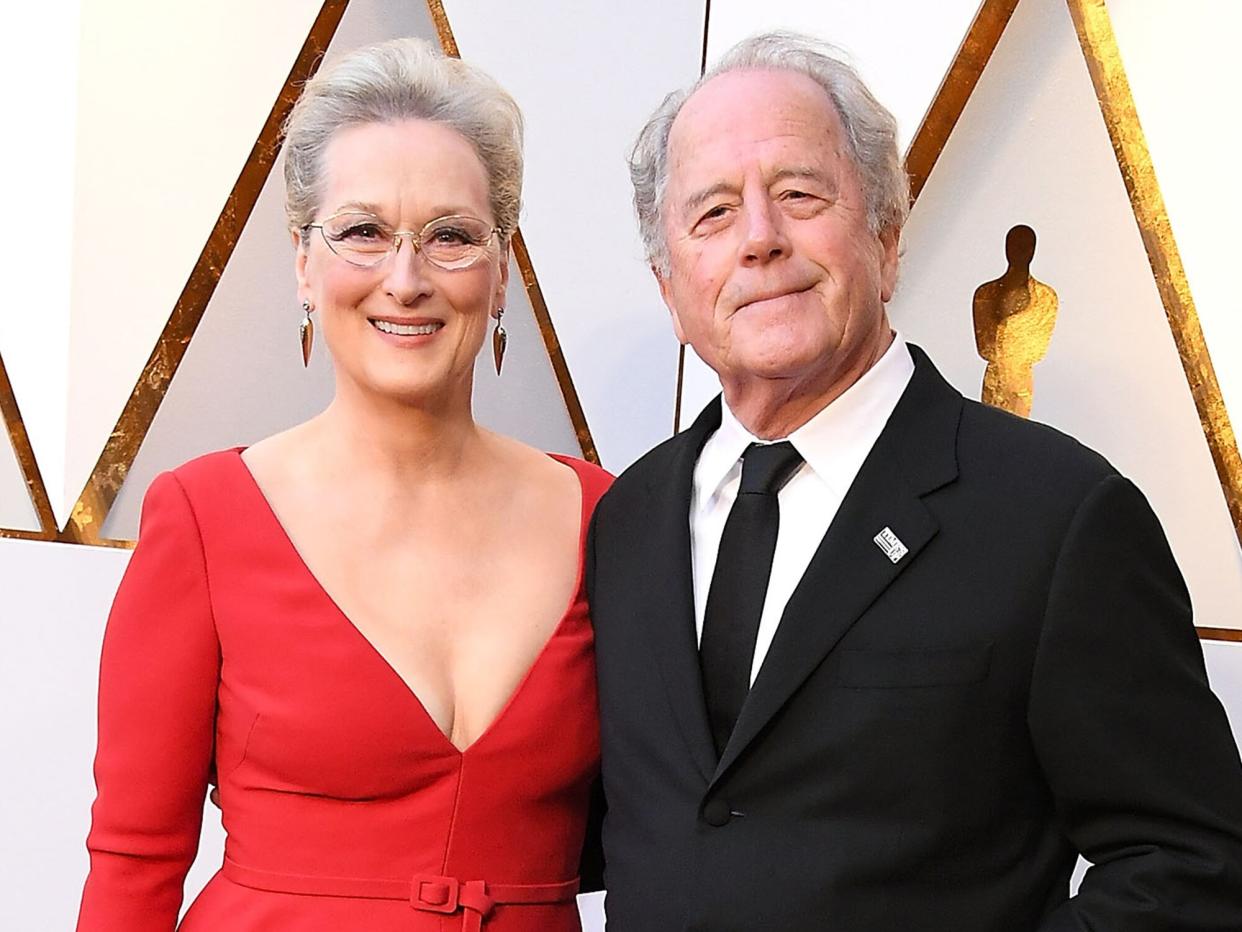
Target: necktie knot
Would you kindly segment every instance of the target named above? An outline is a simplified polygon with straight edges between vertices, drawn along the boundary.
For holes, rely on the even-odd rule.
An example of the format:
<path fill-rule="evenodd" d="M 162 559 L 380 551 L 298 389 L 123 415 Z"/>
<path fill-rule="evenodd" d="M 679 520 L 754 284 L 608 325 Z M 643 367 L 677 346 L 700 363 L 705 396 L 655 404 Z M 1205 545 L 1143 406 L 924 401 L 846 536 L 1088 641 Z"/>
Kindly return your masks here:
<path fill-rule="evenodd" d="M 788 440 L 770 444 L 750 444 L 742 455 L 743 467 L 739 494 L 775 494 L 784 486 L 804 460 Z"/>

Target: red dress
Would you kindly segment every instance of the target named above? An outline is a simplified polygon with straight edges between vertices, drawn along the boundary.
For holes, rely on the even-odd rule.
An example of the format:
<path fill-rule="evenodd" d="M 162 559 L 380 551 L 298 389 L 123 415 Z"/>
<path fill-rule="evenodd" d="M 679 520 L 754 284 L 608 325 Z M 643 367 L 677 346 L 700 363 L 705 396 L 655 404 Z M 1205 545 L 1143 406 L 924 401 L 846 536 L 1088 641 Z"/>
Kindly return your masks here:
<path fill-rule="evenodd" d="M 183 881 L 197 849 L 205 790 L 213 772 L 218 781 L 226 841 L 225 864 L 194 902 L 179 928 L 186 932 L 350 932 L 567 932 L 581 928 L 574 897 L 590 787 L 598 769 L 598 716 L 590 626 L 580 570 L 576 593 L 554 632 L 497 719 L 464 753 L 452 745 L 395 671 L 346 618 L 303 563 L 236 450 L 204 456 L 156 479 L 146 496 L 140 540 L 114 602 L 103 644 L 96 779 L 98 791 L 88 845 L 92 859 L 78 922 L 79 932 L 169 932 L 176 927 Z M 579 460 L 556 457 L 576 470 L 582 489 L 582 538 L 595 503 L 611 481 L 605 471 Z"/>

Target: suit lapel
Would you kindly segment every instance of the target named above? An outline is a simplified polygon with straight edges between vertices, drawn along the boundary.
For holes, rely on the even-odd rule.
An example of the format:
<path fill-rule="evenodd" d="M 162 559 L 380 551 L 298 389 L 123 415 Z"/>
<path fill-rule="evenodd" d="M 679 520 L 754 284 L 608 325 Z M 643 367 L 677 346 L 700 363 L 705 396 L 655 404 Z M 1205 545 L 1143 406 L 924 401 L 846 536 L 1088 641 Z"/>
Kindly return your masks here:
<path fill-rule="evenodd" d="M 667 608 L 647 615 L 647 640 L 663 680 L 675 718 L 695 762 L 706 781 L 716 767 L 716 755 L 708 721 L 700 671 L 694 610 L 692 557 L 689 515 L 695 465 L 703 445 L 720 424 L 720 402 L 718 398 L 705 408 L 693 425 L 675 439 L 673 459 L 663 481 L 649 486 L 650 505 L 644 516 L 655 523 L 650 539 L 659 542 L 648 557 L 652 591 L 660 594 Z"/>
<path fill-rule="evenodd" d="M 874 464 L 858 477 L 786 607 L 770 649 L 747 699 L 715 774 L 722 774 L 822 661 L 871 603 L 912 563 L 938 530 L 935 520 L 889 463 Z M 872 539 L 887 526 L 909 550 L 894 564 Z"/>
<path fill-rule="evenodd" d="M 772 644 L 712 779 L 719 779 L 882 592 L 912 563 L 938 530 L 937 522 L 920 497 L 956 478 L 956 432 L 962 404 L 961 396 L 945 383 L 920 349 L 910 346 L 917 367 L 911 382 L 864 464 L 787 605 Z M 874 540 L 887 527 L 908 550 L 894 563 Z"/>

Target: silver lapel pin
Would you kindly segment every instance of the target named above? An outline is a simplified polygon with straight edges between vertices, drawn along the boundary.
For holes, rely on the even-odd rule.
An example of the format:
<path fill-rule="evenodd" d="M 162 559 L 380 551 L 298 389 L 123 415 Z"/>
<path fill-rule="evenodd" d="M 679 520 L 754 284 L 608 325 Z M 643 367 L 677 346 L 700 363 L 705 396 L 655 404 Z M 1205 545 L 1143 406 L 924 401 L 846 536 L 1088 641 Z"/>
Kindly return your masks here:
<path fill-rule="evenodd" d="M 909 550 L 888 526 L 878 533 L 873 539 L 876 544 L 889 560 L 895 565 Z"/>

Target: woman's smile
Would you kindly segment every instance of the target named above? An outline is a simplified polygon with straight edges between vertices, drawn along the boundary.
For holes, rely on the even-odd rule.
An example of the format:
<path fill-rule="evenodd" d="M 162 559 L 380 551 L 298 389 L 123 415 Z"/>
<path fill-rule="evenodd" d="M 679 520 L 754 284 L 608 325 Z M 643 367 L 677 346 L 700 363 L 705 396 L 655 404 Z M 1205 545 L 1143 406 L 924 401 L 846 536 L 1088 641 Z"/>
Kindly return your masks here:
<path fill-rule="evenodd" d="M 441 320 L 425 318 L 415 318 L 404 320 L 388 318 L 368 318 L 369 323 L 386 343 L 398 347 L 414 347 L 424 345 L 432 340 L 446 324 Z"/>

